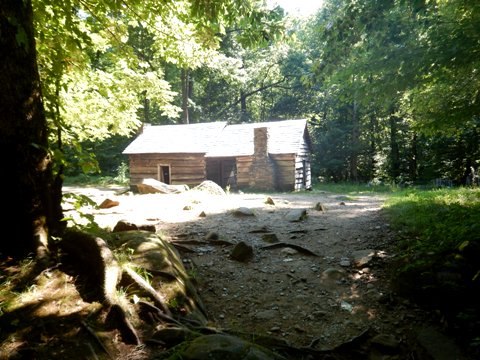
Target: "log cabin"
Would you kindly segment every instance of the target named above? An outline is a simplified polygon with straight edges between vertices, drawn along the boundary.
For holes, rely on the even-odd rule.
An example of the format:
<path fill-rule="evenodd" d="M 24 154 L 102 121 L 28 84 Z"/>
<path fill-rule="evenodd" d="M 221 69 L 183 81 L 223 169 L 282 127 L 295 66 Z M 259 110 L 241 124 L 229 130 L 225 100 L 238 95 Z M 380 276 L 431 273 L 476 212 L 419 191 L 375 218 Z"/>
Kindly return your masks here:
<path fill-rule="evenodd" d="M 152 178 L 168 184 L 195 186 L 206 180 L 212 180 L 223 188 L 240 189 L 253 189 L 265 191 L 293 191 L 311 188 L 311 142 L 306 119 L 229 125 L 225 122 L 171 125 L 145 126 L 141 134 L 122 152 L 128 156 L 130 169 L 130 182 L 132 189 L 146 178 Z"/>

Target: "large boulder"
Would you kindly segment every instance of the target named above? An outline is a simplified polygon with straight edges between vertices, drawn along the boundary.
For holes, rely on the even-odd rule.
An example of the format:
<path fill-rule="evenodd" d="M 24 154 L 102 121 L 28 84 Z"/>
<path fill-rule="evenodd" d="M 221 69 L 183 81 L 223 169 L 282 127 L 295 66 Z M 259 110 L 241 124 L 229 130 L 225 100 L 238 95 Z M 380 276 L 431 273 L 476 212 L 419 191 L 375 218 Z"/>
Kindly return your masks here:
<path fill-rule="evenodd" d="M 166 184 L 157 180 L 150 178 L 141 180 L 143 181 L 139 184 L 136 184 L 136 186 L 138 193 L 143 194 L 159 193 L 164 194 L 176 194 L 188 191 L 189 189 L 188 185 L 174 185 Z"/>
<path fill-rule="evenodd" d="M 208 180 L 206 180 L 197 186 L 193 188 L 193 190 L 200 191 L 213 195 L 226 195 L 225 191 L 217 184 L 215 182 Z"/>
<path fill-rule="evenodd" d="M 222 360 L 226 359 L 233 360 L 267 360 L 282 359 L 281 357 L 268 350 L 236 337 L 222 334 L 212 334 L 198 337 L 191 342 L 180 354 L 180 358 L 187 360 Z"/>

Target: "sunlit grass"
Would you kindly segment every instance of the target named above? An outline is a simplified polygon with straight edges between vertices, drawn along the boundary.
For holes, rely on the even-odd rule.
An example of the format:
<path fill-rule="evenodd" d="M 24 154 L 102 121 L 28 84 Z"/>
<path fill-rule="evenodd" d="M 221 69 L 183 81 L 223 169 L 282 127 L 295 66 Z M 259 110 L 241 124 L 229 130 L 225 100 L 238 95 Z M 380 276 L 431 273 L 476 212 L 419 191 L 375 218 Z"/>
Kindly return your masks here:
<path fill-rule="evenodd" d="M 462 188 L 455 189 L 444 189 L 424 191 L 410 189 L 392 194 L 388 199 L 384 207 L 393 228 L 402 231 L 404 240 L 404 248 L 413 251 L 427 251 L 438 252 L 450 250 L 457 248 L 466 241 L 477 241 L 480 228 L 480 189 Z"/>
<path fill-rule="evenodd" d="M 357 195 L 363 194 L 384 193 L 393 193 L 401 190 L 397 185 L 380 184 L 352 183 L 344 182 L 342 183 L 318 183 L 313 186 L 313 192 L 320 192 L 322 191 L 336 194 Z"/>

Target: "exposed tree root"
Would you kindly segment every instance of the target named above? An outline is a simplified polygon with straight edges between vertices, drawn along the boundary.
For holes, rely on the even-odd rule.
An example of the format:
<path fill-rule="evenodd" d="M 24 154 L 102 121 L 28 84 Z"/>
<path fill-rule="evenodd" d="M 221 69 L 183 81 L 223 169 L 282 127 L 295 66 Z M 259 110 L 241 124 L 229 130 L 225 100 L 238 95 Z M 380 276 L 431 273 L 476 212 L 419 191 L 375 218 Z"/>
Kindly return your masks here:
<path fill-rule="evenodd" d="M 178 325 L 179 326 L 184 326 L 184 325 L 172 317 L 168 315 L 157 307 L 145 301 L 139 301 L 138 304 L 140 308 L 140 313 L 146 313 L 151 314 L 151 315 L 155 321 L 160 322 L 164 322 Z"/>
<path fill-rule="evenodd" d="M 121 334 L 123 341 L 128 344 L 138 345 L 141 344 L 141 340 L 137 333 L 137 332 L 129 320 L 124 309 L 118 304 L 115 304 L 111 306 L 109 313 L 107 317 L 108 321 L 114 323 L 116 328 L 118 328 Z"/>
<path fill-rule="evenodd" d="M 278 242 L 280 243 L 276 243 L 269 245 L 264 246 L 259 249 L 265 250 L 269 250 L 273 249 L 280 248 L 288 247 L 298 251 L 298 252 L 311 256 L 320 256 L 315 253 L 298 245 L 282 242 Z"/>
<path fill-rule="evenodd" d="M 114 359 L 114 358 L 107 348 L 103 342 L 98 336 L 94 330 L 90 327 L 89 327 L 87 323 L 83 321 L 81 321 L 82 326 L 86 329 L 89 334 L 93 337 L 102 349 L 109 357 L 109 358 Z"/>
<path fill-rule="evenodd" d="M 126 265 L 123 269 L 124 274 L 128 276 L 129 279 L 149 295 L 152 299 L 157 307 L 161 309 L 165 315 L 171 317 L 172 315 L 168 307 L 164 302 L 155 289 L 149 284 L 139 275 L 132 269 L 127 266 Z"/>

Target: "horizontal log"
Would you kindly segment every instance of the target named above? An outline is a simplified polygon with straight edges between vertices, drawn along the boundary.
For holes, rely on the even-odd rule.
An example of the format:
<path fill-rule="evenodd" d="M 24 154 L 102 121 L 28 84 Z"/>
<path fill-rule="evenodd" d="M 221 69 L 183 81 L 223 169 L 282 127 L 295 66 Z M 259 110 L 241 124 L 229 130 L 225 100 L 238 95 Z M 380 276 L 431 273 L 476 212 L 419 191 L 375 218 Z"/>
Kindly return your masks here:
<path fill-rule="evenodd" d="M 270 154 L 270 158 L 273 160 L 291 160 L 295 159 L 295 155 L 297 155 L 293 153 L 291 154 Z"/>
<path fill-rule="evenodd" d="M 162 159 L 182 159 L 186 160 L 199 159 L 204 159 L 204 154 L 202 153 L 151 153 L 148 153 L 144 154 L 133 154 L 129 155 L 129 159 L 136 161 L 136 160 L 141 159 L 151 160 Z"/>
<path fill-rule="evenodd" d="M 237 163 L 253 162 L 251 161 L 253 161 L 253 157 L 249 156 L 247 157 L 237 157 L 236 159 Z"/>
<path fill-rule="evenodd" d="M 205 180 L 205 176 L 200 175 L 202 174 L 186 175 L 173 175 L 172 173 L 171 180 L 172 181 L 185 181 L 198 180 L 199 182 L 199 183 Z"/>
<path fill-rule="evenodd" d="M 202 159 L 188 160 L 181 160 L 177 159 L 177 160 L 168 159 L 146 160 L 147 159 L 139 161 L 133 162 L 130 163 L 130 167 L 140 167 L 144 166 L 149 167 L 156 167 L 160 165 L 163 166 L 200 166 L 204 167 L 205 163 Z"/>

